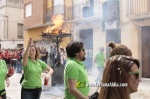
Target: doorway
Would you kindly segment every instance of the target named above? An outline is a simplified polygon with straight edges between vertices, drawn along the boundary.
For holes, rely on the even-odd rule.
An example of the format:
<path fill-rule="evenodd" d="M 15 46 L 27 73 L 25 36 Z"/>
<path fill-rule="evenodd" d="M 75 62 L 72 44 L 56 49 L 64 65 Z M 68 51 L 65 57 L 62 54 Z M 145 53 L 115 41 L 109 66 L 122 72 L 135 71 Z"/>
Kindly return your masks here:
<path fill-rule="evenodd" d="M 90 70 L 93 66 L 92 67 L 93 59 L 93 29 L 84 29 L 79 31 L 79 35 L 80 41 L 84 43 L 84 46 L 86 55 L 84 56 L 86 56 L 86 60 L 84 61 L 86 69 Z"/>
<path fill-rule="evenodd" d="M 143 27 L 142 30 L 142 77 L 145 78 L 150 78 L 150 26 L 145 26 L 147 27 Z"/>

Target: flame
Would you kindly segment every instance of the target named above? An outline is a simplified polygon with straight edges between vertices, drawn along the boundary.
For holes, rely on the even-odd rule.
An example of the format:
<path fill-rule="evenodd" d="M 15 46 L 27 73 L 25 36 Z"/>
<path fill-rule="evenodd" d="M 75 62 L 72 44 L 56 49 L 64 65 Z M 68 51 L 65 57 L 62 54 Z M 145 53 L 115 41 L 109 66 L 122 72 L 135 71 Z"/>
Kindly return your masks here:
<path fill-rule="evenodd" d="M 60 14 L 56 14 L 58 15 L 53 15 L 52 20 L 51 18 L 53 25 L 54 23 L 54 25 L 50 27 L 50 26 L 43 32 L 45 33 L 50 33 L 57 34 L 61 32 L 62 32 L 62 27 L 63 21 L 64 23 L 63 16 Z"/>

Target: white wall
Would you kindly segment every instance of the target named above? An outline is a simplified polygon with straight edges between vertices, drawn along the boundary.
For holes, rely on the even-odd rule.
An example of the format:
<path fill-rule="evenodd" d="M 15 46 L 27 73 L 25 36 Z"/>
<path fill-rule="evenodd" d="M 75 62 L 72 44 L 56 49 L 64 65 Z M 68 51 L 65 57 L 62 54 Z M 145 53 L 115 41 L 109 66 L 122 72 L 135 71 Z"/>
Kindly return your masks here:
<path fill-rule="evenodd" d="M 4 37 L 4 30 L 5 32 L 4 27 L 4 21 L 3 16 L 0 15 L 0 39 L 3 39 Z"/>
<path fill-rule="evenodd" d="M 19 23 L 23 24 L 24 16 L 23 8 L 9 7 L 5 7 L 1 9 L 0 10 L 0 14 L 2 14 L 6 16 L 9 16 L 7 17 L 6 18 L 5 16 L 5 21 L 0 21 L 0 31 L 3 31 L 2 34 L 5 34 L 5 38 L 6 40 L 8 35 L 8 39 L 13 39 L 11 38 L 17 39 L 18 27 L 18 23 Z M 3 38 L 4 36 L 0 34 L 0 37 Z M 1 25 L 4 24 L 5 24 L 5 26 Z M 8 18 L 8 22 L 7 19 L 7 18 Z M 4 29 L 6 30 L 3 30 Z"/>
<path fill-rule="evenodd" d="M 23 25 L 23 17 L 24 19 L 23 14 L 23 8 L 18 9 L 20 8 L 16 9 L 18 8 L 14 8 L 6 7 L 5 10 L 6 10 L 6 14 L 8 17 L 8 35 L 9 33 L 8 38 L 11 39 L 13 38 L 17 39 L 18 27 L 18 23 L 22 23 Z"/>
<path fill-rule="evenodd" d="M 2 40 L 0 41 L 1 47 L 2 48 L 7 49 L 8 48 L 13 49 L 18 46 L 16 45 L 18 44 L 24 44 L 24 41 L 22 40 L 14 40 L 14 42 L 11 40 Z"/>
<path fill-rule="evenodd" d="M 6 0 L 0 0 L 0 7 L 6 4 Z"/>
<path fill-rule="evenodd" d="M 131 20 L 126 17 L 127 11 L 127 7 L 126 6 L 127 0 L 120 0 L 120 19 L 121 23 L 125 23 L 129 21 Z"/>

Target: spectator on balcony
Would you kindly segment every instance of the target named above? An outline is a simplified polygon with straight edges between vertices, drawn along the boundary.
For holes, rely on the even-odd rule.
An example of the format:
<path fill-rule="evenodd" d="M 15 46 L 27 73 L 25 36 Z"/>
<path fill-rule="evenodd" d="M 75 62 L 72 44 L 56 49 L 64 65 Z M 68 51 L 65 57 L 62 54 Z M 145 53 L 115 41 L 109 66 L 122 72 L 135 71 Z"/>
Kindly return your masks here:
<path fill-rule="evenodd" d="M 85 59 L 85 54 L 83 44 L 82 42 L 78 42 L 74 41 L 74 42 L 69 43 L 66 48 L 66 50 L 68 58 L 65 68 L 64 73 L 65 92 L 64 94 L 65 98 L 66 99 L 88 99 L 89 89 L 90 88 L 85 85 L 89 83 L 86 70 L 85 71 L 85 67 L 82 61 L 86 60 Z"/>
<path fill-rule="evenodd" d="M 45 80 L 49 81 L 51 74 L 52 76 L 53 70 L 53 69 L 44 62 L 40 60 L 38 60 L 39 55 L 40 55 L 38 50 L 37 49 L 34 45 L 31 45 L 32 40 L 30 37 L 30 39 L 24 54 L 23 57 L 22 66 L 23 64 L 24 74 L 24 78 L 21 84 L 22 85 L 21 98 L 22 99 L 40 99 L 40 97 L 42 89 L 41 87 L 42 87 L 41 75 L 42 71 L 46 70 L 48 71 L 46 76 L 45 79 Z"/>

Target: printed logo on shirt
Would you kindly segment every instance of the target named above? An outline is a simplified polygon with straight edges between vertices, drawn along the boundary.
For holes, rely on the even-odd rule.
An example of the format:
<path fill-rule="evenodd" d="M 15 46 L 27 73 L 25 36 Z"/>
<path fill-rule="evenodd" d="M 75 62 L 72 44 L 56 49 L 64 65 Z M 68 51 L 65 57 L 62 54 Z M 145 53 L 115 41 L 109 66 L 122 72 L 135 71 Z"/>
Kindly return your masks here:
<path fill-rule="evenodd" d="M 85 81 L 83 82 L 77 82 L 76 87 L 79 88 L 84 88 L 86 86 L 86 82 Z"/>

